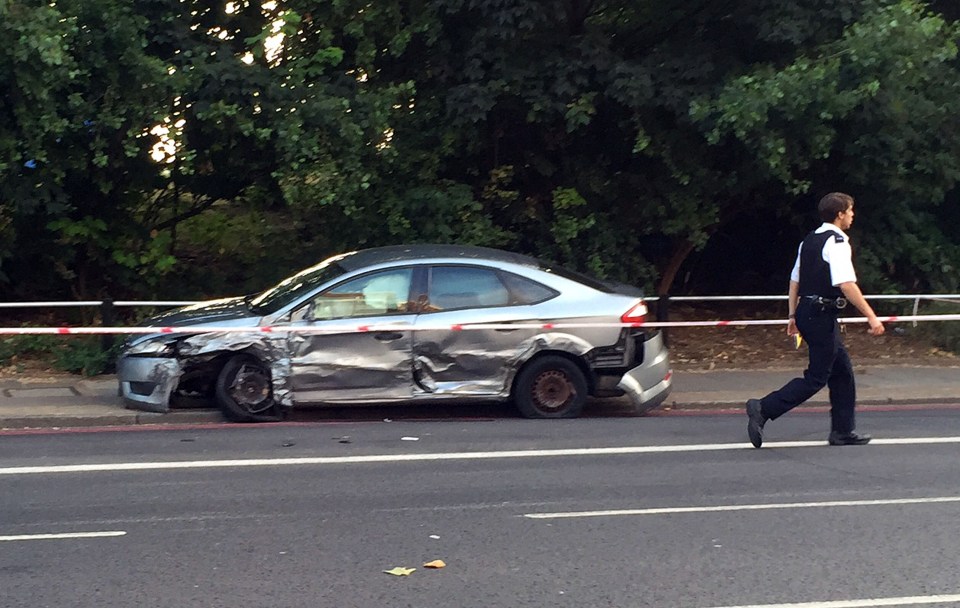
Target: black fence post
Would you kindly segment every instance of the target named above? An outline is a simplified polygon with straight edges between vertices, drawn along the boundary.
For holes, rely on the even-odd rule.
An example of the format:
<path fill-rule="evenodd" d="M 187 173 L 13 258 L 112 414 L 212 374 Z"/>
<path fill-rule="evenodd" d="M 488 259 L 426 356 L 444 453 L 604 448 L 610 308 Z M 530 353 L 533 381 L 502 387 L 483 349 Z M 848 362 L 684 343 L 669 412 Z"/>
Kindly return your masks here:
<path fill-rule="evenodd" d="M 669 316 L 669 304 L 670 296 L 666 294 L 659 295 L 656 314 L 656 322 L 668 322 Z M 664 345 L 669 347 L 669 344 L 667 328 L 660 328 L 661 333 Z"/>

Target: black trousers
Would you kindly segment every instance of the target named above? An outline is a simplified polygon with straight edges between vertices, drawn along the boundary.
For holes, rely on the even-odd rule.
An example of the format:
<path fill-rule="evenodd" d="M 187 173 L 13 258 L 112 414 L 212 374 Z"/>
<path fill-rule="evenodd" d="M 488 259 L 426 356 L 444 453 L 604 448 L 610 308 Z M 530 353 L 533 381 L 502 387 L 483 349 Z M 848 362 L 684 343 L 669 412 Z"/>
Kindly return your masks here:
<path fill-rule="evenodd" d="M 801 297 L 796 312 L 796 325 L 809 349 L 809 362 L 802 378 L 795 378 L 778 390 L 770 393 L 761 400 L 762 412 L 768 419 L 776 419 L 814 395 L 824 387 L 828 386 L 831 408 L 831 430 L 840 433 L 852 432 L 855 427 L 855 416 L 854 412 L 856 397 L 855 381 L 851 361 L 843 342 L 836 311 L 822 311 L 813 301 Z"/>

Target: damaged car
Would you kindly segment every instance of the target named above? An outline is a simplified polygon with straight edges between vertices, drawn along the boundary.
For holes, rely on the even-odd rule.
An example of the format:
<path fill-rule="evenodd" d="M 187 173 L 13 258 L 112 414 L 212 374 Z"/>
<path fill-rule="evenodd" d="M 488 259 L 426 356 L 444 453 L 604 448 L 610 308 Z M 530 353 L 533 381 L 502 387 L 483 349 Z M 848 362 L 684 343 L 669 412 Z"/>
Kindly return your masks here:
<path fill-rule="evenodd" d="M 449 245 L 384 246 L 333 256 L 258 294 L 203 302 L 151 318 L 145 325 L 159 331 L 128 338 L 117 364 L 120 393 L 128 408 L 162 412 L 187 405 L 216 404 L 230 421 L 278 421 L 296 404 L 362 404 L 423 401 L 512 400 L 523 416 L 534 418 L 567 418 L 579 416 L 589 396 L 629 396 L 639 413 L 660 405 L 671 390 L 671 373 L 667 349 L 659 331 L 643 327 L 648 310 L 639 289 L 601 281 L 525 255 L 481 247 Z"/>

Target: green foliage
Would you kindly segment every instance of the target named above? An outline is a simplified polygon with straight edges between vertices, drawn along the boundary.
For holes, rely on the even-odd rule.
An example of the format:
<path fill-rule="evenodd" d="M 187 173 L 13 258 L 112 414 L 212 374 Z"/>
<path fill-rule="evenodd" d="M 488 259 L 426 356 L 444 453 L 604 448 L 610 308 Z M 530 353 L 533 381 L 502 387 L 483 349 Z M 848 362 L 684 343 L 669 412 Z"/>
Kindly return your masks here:
<path fill-rule="evenodd" d="M 716 94 L 695 99 L 690 105 L 690 118 L 705 129 L 708 142 L 714 145 L 730 142 L 756 157 L 756 167 L 793 194 L 848 189 L 864 202 L 866 234 L 864 238 L 867 284 L 878 288 L 898 282 L 913 289 L 954 284 L 958 250 L 939 227 L 937 206 L 960 179 L 960 142 L 952 134 L 957 132 L 958 92 L 957 52 L 958 26 L 931 12 L 920 2 L 906 0 L 887 4 L 851 23 L 838 39 L 813 48 L 784 66 L 760 65 L 733 79 Z M 922 283 L 907 279 L 906 267 L 914 278 L 922 277 Z"/>
<path fill-rule="evenodd" d="M 54 367 L 61 370 L 86 376 L 92 376 L 104 373 L 110 369 L 118 354 L 119 345 L 106 350 L 102 347 L 99 337 L 91 336 L 75 336 L 58 346 L 52 353 Z"/>
<path fill-rule="evenodd" d="M 398 242 L 459 242 L 508 247 L 667 293 L 678 276 L 697 275 L 696 257 L 746 224 L 776 222 L 803 232 L 819 193 L 849 189 L 858 199 L 857 265 L 866 288 L 928 290 L 955 287 L 960 254 L 955 211 L 960 176 L 958 30 L 952 5 L 911 0 L 758 0 L 748 3 L 546 0 L 382 0 L 282 0 L 274 4 L 204 0 L 129 3 L 118 0 L 64 0 L 40 5 L 16 0 L 2 5 L 0 65 L 0 284 L 11 299 L 218 295 L 253 289 L 337 251 Z M 755 243 L 741 243 L 731 264 L 728 290 L 756 289 L 737 266 L 755 262 Z M 773 258 L 797 246 L 792 238 L 771 245 Z"/>
<path fill-rule="evenodd" d="M 100 336 L 84 336 L 20 335 L 0 338 L 0 365 L 6 366 L 13 365 L 28 359 L 36 359 L 50 362 L 55 369 L 87 376 L 103 374 L 111 368 L 119 350 L 119 342 L 110 348 L 104 349 Z"/>
<path fill-rule="evenodd" d="M 40 356 L 47 356 L 56 349 L 58 345 L 62 344 L 62 340 L 59 336 L 41 335 L 13 335 L 0 338 L 0 365 L 11 365 L 19 359 Z"/>

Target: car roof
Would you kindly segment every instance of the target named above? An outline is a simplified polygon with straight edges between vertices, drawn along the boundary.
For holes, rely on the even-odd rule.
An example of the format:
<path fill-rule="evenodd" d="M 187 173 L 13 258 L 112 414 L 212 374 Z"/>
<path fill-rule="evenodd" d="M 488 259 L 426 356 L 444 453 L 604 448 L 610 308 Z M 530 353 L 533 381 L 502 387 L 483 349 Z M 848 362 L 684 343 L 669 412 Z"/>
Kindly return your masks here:
<path fill-rule="evenodd" d="M 544 264 L 538 259 L 521 254 L 485 247 L 465 245 L 441 244 L 415 244 L 411 245 L 395 245 L 359 250 L 343 256 L 337 263 L 348 272 L 372 265 L 390 262 L 436 258 L 455 258 L 467 260 L 481 260 L 510 263 L 535 267 L 539 267 Z"/>

